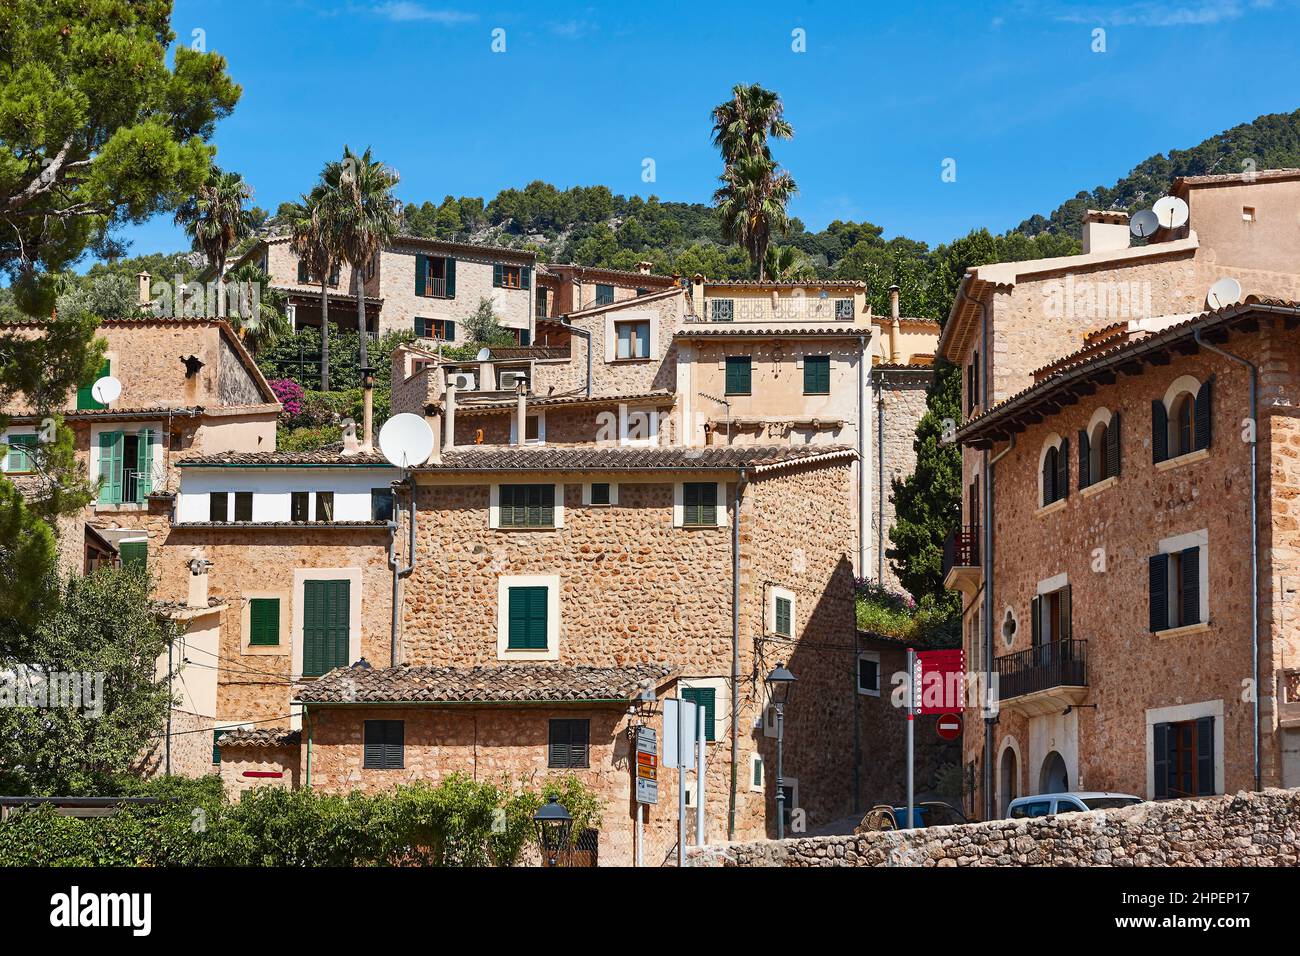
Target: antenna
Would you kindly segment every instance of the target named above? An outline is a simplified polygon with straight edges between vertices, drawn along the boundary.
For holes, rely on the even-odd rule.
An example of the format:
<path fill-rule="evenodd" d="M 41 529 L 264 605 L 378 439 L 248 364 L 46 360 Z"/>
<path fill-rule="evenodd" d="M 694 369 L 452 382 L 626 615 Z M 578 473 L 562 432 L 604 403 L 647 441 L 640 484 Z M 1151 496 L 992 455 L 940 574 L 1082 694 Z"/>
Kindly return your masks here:
<path fill-rule="evenodd" d="M 122 386 L 119 380 L 111 376 L 104 376 L 92 384 L 92 396 L 98 402 L 105 405 L 110 404 L 121 396 Z"/>
<path fill-rule="evenodd" d="M 481 362 L 485 362 L 489 360 L 490 356 L 490 349 L 485 346 L 478 351 L 476 355 L 476 361 Z"/>
<path fill-rule="evenodd" d="M 380 450 L 386 460 L 395 466 L 404 469 L 420 465 L 426 462 L 432 453 L 434 444 L 434 436 L 427 422 L 420 416 L 410 413 L 400 413 L 388 419 L 381 429 L 379 437 Z"/>
<path fill-rule="evenodd" d="M 1242 297 L 1242 288 L 1237 279 L 1230 277 L 1224 277 L 1213 283 L 1208 291 L 1206 300 L 1210 309 L 1215 310 L 1239 303 Z"/>
<path fill-rule="evenodd" d="M 1142 210 L 1132 216 L 1129 226 L 1131 234 L 1138 238 L 1145 238 L 1155 233 L 1159 227 L 1160 223 L 1156 213 L 1151 210 Z"/>
<path fill-rule="evenodd" d="M 1180 227 L 1188 222 L 1189 210 L 1187 203 L 1179 197 L 1166 196 L 1156 201 L 1152 210 L 1156 215 L 1161 227 L 1167 229 L 1171 229 Z"/>

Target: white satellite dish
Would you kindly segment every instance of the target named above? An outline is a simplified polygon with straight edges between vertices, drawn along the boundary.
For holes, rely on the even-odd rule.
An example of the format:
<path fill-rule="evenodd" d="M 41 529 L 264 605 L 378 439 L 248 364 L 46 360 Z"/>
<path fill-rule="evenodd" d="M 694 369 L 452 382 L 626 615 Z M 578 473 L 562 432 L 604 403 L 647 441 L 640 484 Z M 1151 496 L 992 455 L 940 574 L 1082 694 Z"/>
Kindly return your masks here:
<path fill-rule="evenodd" d="M 432 430 L 423 418 L 411 413 L 400 413 L 388 419 L 381 429 L 379 437 L 380 450 L 386 460 L 395 466 L 404 469 L 424 464 L 432 454 L 434 443 Z"/>
<path fill-rule="evenodd" d="M 489 360 L 490 356 L 490 349 L 487 347 L 482 347 L 476 355 L 476 361 L 481 362 L 485 362 Z"/>
<path fill-rule="evenodd" d="M 108 405 L 121 396 L 122 386 L 119 380 L 111 376 L 105 376 L 94 382 L 91 389 L 93 398 L 100 404 Z"/>
<path fill-rule="evenodd" d="M 1242 298 L 1242 288 L 1237 279 L 1230 277 L 1225 277 L 1214 282 L 1208 292 L 1206 300 L 1210 309 L 1215 310 L 1239 303 Z"/>
<path fill-rule="evenodd" d="M 1152 210 L 1156 215 L 1161 228 L 1171 229 L 1180 227 L 1188 222 L 1189 210 L 1187 203 L 1179 197 L 1167 196 L 1156 201 Z"/>
<path fill-rule="evenodd" d="M 1154 234 L 1160 226 L 1159 220 L 1155 212 L 1151 210 L 1141 210 L 1133 215 L 1130 220 L 1129 227 L 1132 235 L 1139 238 L 1146 238 Z"/>

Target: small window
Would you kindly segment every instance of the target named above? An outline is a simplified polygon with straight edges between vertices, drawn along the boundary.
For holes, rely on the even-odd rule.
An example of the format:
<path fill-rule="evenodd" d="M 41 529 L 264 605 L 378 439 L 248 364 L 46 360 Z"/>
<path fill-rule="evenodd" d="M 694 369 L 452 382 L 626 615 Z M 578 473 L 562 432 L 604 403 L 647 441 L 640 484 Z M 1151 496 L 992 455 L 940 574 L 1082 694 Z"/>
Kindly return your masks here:
<path fill-rule="evenodd" d="M 1193 438 L 1195 402 L 1191 393 L 1184 393 L 1175 400 L 1170 430 L 1170 453 L 1173 458 L 1194 451 Z"/>
<path fill-rule="evenodd" d="M 1202 621 L 1201 571 L 1201 550 L 1198 545 L 1181 550 L 1152 556 L 1149 560 L 1150 629 L 1154 632 L 1193 625 Z"/>
<path fill-rule="evenodd" d="M 499 485 L 499 526 L 503 528 L 555 527 L 555 486 L 551 484 L 512 485 Z"/>
<path fill-rule="evenodd" d="M 792 622 L 793 602 L 791 598 L 779 595 L 775 599 L 775 619 L 774 630 L 778 635 L 787 636 L 792 636 Z"/>
<path fill-rule="evenodd" d="M 616 335 L 616 358 L 621 359 L 642 359 L 650 357 L 650 321 L 628 321 L 615 323 Z"/>
<path fill-rule="evenodd" d="M 332 522 L 334 519 L 334 494 L 332 491 L 316 492 L 316 497 L 315 520 L 318 522 Z"/>
<path fill-rule="evenodd" d="M 827 395 L 830 391 L 830 356 L 804 356 L 804 393 L 810 395 Z"/>
<path fill-rule="evenodd" d="M 1043 458 L 1041 478 L 1042 488 L 1041 506 L 1047 506 L 1068 496 L 1068 480 L 1069 440 L 1064 438 L 1059 444 L 1048 448 Z"/>
<path fill-rule="evenodd" d="M 880 692 L 880 663 L 879 654 L 874 652 L 859 652 L 857 666 L 857 689 L 860 694 L 878 696 Z"/>
<path fill-rule="evenodd" d="M 280 642 L 280 598 L 254 598 L 250 600 L 249 635 L 249 646 L 278 646 Z"/>
<path fill-rule="evenodd" d="M 1256 221 L 1256 211 L 1255 207 L 1249 206 L 1244 206 L 1242 210 L 1242 219 L 1246 222 L 1252 222 Z"/>
<path fill-rule="evenodd" d="M 1208 716 L 1193 720 L 1157 724 L 1153 726 L 1154 795 L 1156 799 L 1181 798 L 1212 795 L 1217 792 L 1215 776 L 1215 717 Z"/>
<path fill-rule="evenodd" d="M 209 496 L 210 505 L 209 512 L 209 521 L 217 523 L 226 523 L 229 519 L 229 494 L 225 492 L 212 492 Z"/>
<path fill-rule="evenodd" d="M 522 268 L 517 266 L 494 265 L 494 286 L 509 289 L 518 289 L 523 288 L 522 275 Z"/>
<path fill-rule="evenodd" d="M 761 792 L 765 789 L 764 768 L 764 763 L 761 755 L 755 754 L 751 756 L 751 771 L 750 790 L 756 792 Z"/>
<path fill-rule="evenodd" d="M 1189 389 L 1178 392 L 1167 407 L 1163 399 L 1152 400 L 1152 451 L 1154 464 L 1176 458 L 1211 447 L 1213 376 L 1199 385 L 1194 392 Z"/>
<path fill-rule="evenodd" d="M 540 439 L 540 432 L 539 428 L 540 418 L 538 415 L 528 415 L 525 419 L 525 443 L 537 443 Z"/>
<path fill-rule="evenodd" d="M 615 300 L 615 292 L 613 284 L 604 284 L 596 283 L 595 305 L 605 305 L 612 304 Z"/>
<path fill-rule="evenodd" d="M 4 461 L 4 472 L 9 473 L 30 473 L 34 471 L 35 467 L 32 451 L 36 446 L 37 438 L 35 434 L 8 435 L 4 440 L 9 446 Z"/>
<path fill-rule="evenodd" d="M 681 699 L 690 701 L 703 708 L 705 715 L 704 719 L 705 739 L 710 742 L 716 741 L 716 690 L 712 687 L 681 688 L 680 695 Z"/>
<path fill-rule="evenodd" d="M 307 492 L 291 492 L 291 520 L 295 522 L 305 522 L 309 520 L 309 506 L 310 494 Z"/>
<path fill-rule="evenodd" d="M 549 589 L 545 586 L 522 586 L 508 588 L 508 627 L 507 650 L 548 650 L 548 625 Z"/>
<path fill-rule="evenodd" d="M 432 318 L 416 317 L 414 321 L 416 335 L 423 338 L 432 339 L 436 341 L 451 342 L 455 341 L 455 322 L 450 320 Z"/>
<path fill-rule="evenodd" d="M 549 723 L 548 746 L 548 769 L 587 769 L 590 765 L 590 721 L 586 719 L 551 719 Z"/>
<path fill-rule="evenodd" d="M 610 483 L 592 483 L 590 487 L 590 505 L 603 506 L 611 504 L 611 498 Z"/>
<path fill-rule="evenodd" d="M 363 769 L 404 769 L 404 720 L 365 720 L 364 725 L 364 744 Z"/>
<path fill-rule="evenodd" d="M 715 527 L 718 523 L 718 488 L 715 482 L 688 482 L 683 484 L 682 502 L 683 506 L 683 525 L 689 527 Z"/>
<path fill-rule="evenodd" d="M 734 321 L 734 299 L 714 299 L 709 302 L 710 312 L 710 316 L 713 321 L 726 322 Z"/>
<path fill-rule="evenodd" d="M 751 395 L 752 379 L 752 360 L 750 356 L 726 357 L 725 368 L 725 395 Z"/>
<path fill-rule="evenodd" d="M 373 521 L 392 521 L 394 517 L 394 494 L 392 488 L 371 489 L 371 513 Z"/>
<path fill-rule="evenodd" d="M 122 567 L 127 568 L 133 568 L 143 572 L 147 569 L 148 546 L 145 540 L 121 541 L 118 546 Z"/>
<path fill-rule="evenodd" d="M 236 492 L 234 506 L 234 520 L 238 522 L 251 522 L 253 519 L 253 492 Z"/>
<path fill-rule="evenodd" d="M 853 299 L 836 299 L 834 303 L 834 314 L 836 320 L 844 320 L 851 321 L 854 317 L 854 303 Z"/>
<path fill-rule="evenodd" d="M 216 765 L 221 762 L 221 755 L 218 741 L 222 734 L 235 729 L 234 727 L 222 727 L 220 728 L 214 728 L 212 742 L 212 764 Z"/>
<path fill-rule="evenodd" d="M 643 297 L 649 294 L 649 289 L 641 287 L 637 287 L 635 291 L 636 297 Z"/>
<path fill-rule="evenodd" d="M 535 309 L 535 317 L 540 318 L 546 318 L 549 314 L 549 294 L 550 290 L 545 288 L 539 288 L 536 290 Z"/>

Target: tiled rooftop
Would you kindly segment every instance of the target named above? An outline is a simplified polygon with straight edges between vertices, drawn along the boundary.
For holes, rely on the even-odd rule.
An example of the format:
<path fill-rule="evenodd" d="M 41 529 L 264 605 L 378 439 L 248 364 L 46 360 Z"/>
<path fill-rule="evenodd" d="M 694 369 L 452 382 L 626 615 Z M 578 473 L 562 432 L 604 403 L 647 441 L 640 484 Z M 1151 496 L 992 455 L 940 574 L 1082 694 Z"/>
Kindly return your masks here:
<path fill-rule="evenodd" d="M 674 471 L 707 470 L 734 471 L 742 467 L 763 467 L 823 459 L 850 458 L 856 454 L 850 447 L 838 445 L 764 446 L 759 445 L 690 447 L 682 446 L 631 447 L 612 446 L 606 447 L 485 446 L 452 448 L 442 454 L 442 464 L 427 464 L 413 470 L 424 473 L 471 471 Z"/>

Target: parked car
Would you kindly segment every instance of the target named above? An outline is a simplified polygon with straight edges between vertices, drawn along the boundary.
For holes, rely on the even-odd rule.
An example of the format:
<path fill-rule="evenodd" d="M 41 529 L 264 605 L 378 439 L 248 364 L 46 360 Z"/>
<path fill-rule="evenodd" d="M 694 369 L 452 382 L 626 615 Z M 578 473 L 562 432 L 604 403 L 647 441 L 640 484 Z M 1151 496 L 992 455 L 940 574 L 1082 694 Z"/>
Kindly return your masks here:
<path fill-rule="evenodd" d="M 1061 813 L 1126 807 L 1143 802 L 1142 798 L 1129 794 L 1106 792 L 1065 792 L 1063 793 L 1041 794 L 1016 798 L 1009 804 L 1007 816 L 1013 819 L 1044 817 Z"/>
<path fill-rule="evenodd" d="M 913 805 L 913 828 L 920 828 L 958 824 L 969 822 L 960 811 L 943 802 L 928 801 Z M 904 822 L 907 818 L 907 806 L 899 806 L 879 805 L 872 808 L 855 829 L 855 833 L 896 830 L 906 828 Z"/>

